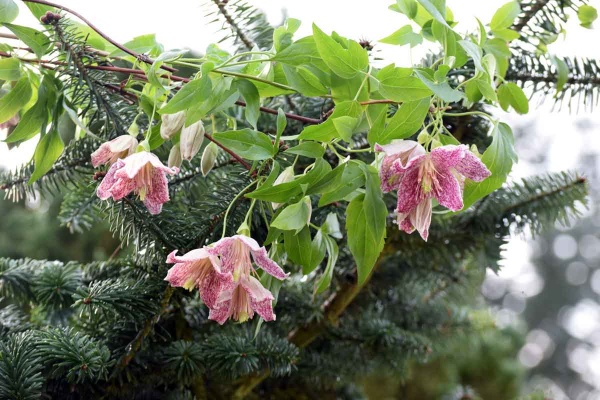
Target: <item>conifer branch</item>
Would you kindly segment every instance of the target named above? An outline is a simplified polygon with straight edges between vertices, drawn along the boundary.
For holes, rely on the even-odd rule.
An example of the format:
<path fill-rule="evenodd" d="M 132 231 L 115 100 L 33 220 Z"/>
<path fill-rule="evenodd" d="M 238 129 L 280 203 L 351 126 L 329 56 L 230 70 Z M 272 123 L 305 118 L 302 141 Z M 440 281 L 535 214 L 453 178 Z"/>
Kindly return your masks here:
<path fill-rule="evenodd" d="M 529 25 L 528 24 L 534 16 L 548 4 L 550 0 L 537 0 L 527 7 L 527 8 L 522 14 L 517 23 L 514 24 L 512 29 L 518 32 L 521 32 L 525 26 Z M 521 3 L 522 10 L 525 5 L 523 1 Z"/>
<path fill-rule="evenodd" d="M 226 7 L 228 1 L 216 0 L 211 0 L 217 7 L 220 13 L 223 17 L 234 33 L 240 40 L 248 50 L 252 50 L 254 48 L 255 44 L 246 34 L 242 28 L 233 18 L 228 11 Z"/>

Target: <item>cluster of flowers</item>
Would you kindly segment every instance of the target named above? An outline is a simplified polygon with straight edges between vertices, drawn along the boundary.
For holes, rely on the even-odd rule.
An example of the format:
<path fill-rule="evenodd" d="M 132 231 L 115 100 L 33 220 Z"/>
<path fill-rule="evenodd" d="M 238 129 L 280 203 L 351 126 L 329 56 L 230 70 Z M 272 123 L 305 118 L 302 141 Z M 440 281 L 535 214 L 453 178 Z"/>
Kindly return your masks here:
<path fill-rule="evenodd" d="M 278 279 L 283 280 L 288 276 L 275 261 L 269 258 L 266 249 L 262 247 L 252 238 L 242 235 L 237 235 L 230 237 L 226 237 L 208 246 L 190 251 L 182 256 L 176 256 L 177 251 L 172 252 L 167 258 L 167 262 L 176 264 L 169 270 L 166 279 L 172 286 L 183 287 L 189 290 L 197 288 L 202 300 L 210 310 L 209 319 L 214 320 L 221 324 L 225 323 L 229 318 L 242 322 L 252 318 L 255 312 L 266 321 L 271 321 L 275 320 L 272 303 L 274 298 L 271 292 L 265 288 L 256 277 L 257 273 L 252 265 L 251 256 L 255 264 L 268 274 Z"/>
<path fill-rule="evenodd" d="M 277 263 L 268 257 L 267 251 L 252 238 L 242 235 L 235 235 L 177 257 L 177 249 L 169 255 L 166 262 L 175 265 L 169 270 L 166 279 L 173 287 L 183 287 L 189 290 L 197 288 L 203 301 L 210 309 L 209 318 L 222 324 L 231 318 L 240 322 L 250 319 L 257 313 L 267 322 L 275 319 L 272 304 L 274 297 L 259 281 L 251 260 L 266 273 L 282 281 L 288 276 Z M 463 209 L 463 189 L 465 177 L 479 182 L 490 176 L 490 170 L 464 145 L 448 145 L 435 148 L 428 153 L 423 146 L 414 141 L 396 140 L 385 146 L 376 145 L 375 150 L 385 153 L 380 170 L 381 185 L 384 192 L 398 191 L 397 222 L 401 230 L 411 233 L 416 229 L 424 240 L 428 238 L 434 198 L 441 205 L 453 211 Z M 177 165 L 164 166 L 157 156 L 147 151 L 138 151 L 138 142 L 133 136 L 125 135 L 103 144 L 92 155 L 92 165 L 111 164 L 110 168 L 97 190 L 98 197 L 104 200 L 112 197 L 115 201 L 123 198 L 132 192 L 138 195 L 152 215 L 160 213 L 163 203 L 169 200 L 167 174 L 176 174 L 179 170 Z M 201 125 L 182 129 L 180 143 L 173 147 L 187 159 L 191 159 L 198 151 L 204 135 Z M 164 138 L 172 137 L 166 134 L 180 129 L 184 119 L 182 115 L 174 115 L 163 122 L 170 132 L 161 132 Z M 293 175 L 293 168 L 285 173 Z"/>
<path fill-rule="evenodd" d="M 435 148 L 429 153 L 417 142 L 404 140 L 396 140 L 387 145 L 376 145 L 374 150 L 386 153 L 380 169 L 381 184 L 383 192 L 397 191 L 397 222 L 401 230 L 411 233 L 416 229 L 424 240 L 428 238 L 432 212 L 432 201 L 434 197 L 440 205 L 454 211 L 463 209 L 463 190 L 465 177 L 478 182 L 490 177 L 491 173 L 478 157 L 473 154 L 466 145 L 448 145 Z"/>

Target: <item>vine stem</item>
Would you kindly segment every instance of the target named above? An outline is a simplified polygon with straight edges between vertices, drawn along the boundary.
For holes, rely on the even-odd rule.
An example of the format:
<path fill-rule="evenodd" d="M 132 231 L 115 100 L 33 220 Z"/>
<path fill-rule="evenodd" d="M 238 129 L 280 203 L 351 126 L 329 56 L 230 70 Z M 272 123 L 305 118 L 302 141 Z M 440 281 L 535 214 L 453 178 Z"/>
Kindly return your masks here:
<path fill-rule="evenodd" d="M 21 0 L 25 2 L 35 3 L 57 8 L 73 15 L 77 17 L 103 38 L 122 51 L 148 64 L 153 64 L 154 60 L 147 56 L 136 52 L 124 46 L 112 39 L 87 19 L 77 12 L 62 5 L 44 0 Z M 178 71 L 175 69 L 161 64 L 161 69 L 171 72 Z"/>

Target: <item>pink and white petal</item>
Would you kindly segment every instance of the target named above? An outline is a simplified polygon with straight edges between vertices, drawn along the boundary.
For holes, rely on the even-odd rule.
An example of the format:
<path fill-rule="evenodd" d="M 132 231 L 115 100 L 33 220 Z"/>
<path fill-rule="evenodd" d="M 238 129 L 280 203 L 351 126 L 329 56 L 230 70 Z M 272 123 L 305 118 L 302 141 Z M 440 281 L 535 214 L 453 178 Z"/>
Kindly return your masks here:
<path fill-rule="evenodd" d="M 135 181 L 128 179 L 117 179 L 113 185 L 110 190 L 113 200 L 117 201 L 123 198 L 133 191 L 135 190 Z"/>
<path fill-rule="evenodd" d="M 437 171 L 444 171 L 449 169 L 455 167 L 461 163 L 465 156 L 465 153 L 470 151 L 466 145 L 447 145 L 445 146 L 438 147 L 431 151 L 430 156 Z"/>
<path fill-rule="evenodd" d="M 138 142 L 134 136 L 128 135 L 122 135 L 102 145 L 107 145 L 109 149 L 112 153 L 119 153 L 127 151 L 130 151 L 136 147 Z"/>
<path fill-rule="evenodd" d="M 214 308 L 223 290 L 230 289 L 230 285 L 225 282 L 221 276 L 213 271 L 213 272 L 207 274 L 201 282 L 198 282 L 199 286 L 200 295 L 203 302 L 210 308 Z M 231 281 L 233 280 L 231 277 Z"/>
<path fill-rule="evenodd" d="M 463 209 L 463 203 L 462 192 L 460 184 L 451 172 L 447 171 L 448 172 L 439 172 L 436 176 L 437 180 L 433 187 L 433 194 L 440 204 L 441 205 L 453 211 L 457 211 Z"/>
<path fill-rule="evenodd" d="M 432 215 L 432 199 L 424 199 L 411 214 L 411 220 L 412 224 L 416 229 L 424 240 L 427 241 Z"/>
<path fill-rule="evenodd" d="M 276 317 L 273 310 L 272 300 L 266 299 L 262 301 L 255 301 L 252 299 L 250 299 L 250 307 L 260 316 L 266 321 L 275 321 Z"/>
<path fill-rule="evenodd" d="M 109 143 L 103 143 L 98 149 L 91 154 L 91 161 L 93 166 L 96 167 L 107 162 L 113 156 L 109 148 Z"/>
<path fill-rule="evenodd" d="M 387 156 L 397 155 L 398 154 L 405 153 L 410 154 L 411 152 L 415 152 L 414 156 L 427 153 L 425 150 L 418 142 L 407 140 L 398 139 L 400 140 L 394 140 L 390 143 L 386 145 L 375 144 L 375 151 L 381 152 L 381 151 L 385 152 Z"/>
<path fill-rule="evenodd" d="M 410 216 L 404 216 L 407 214 L 398 214 L 398 218 L 397 220 L 400 231 L 401 230 L 409 234 L 413 233 L 415 229 L 410 220 Z"/>
<path fill-rule="evenodd" d="M 252 256 L 256 265 L 262 269 L 262 270 L 278 279 L 282 280 L 288 277 L 290 273 L 286 274 L 280 266 L 274 261 L 269 257 L 265 247 L 262 247 L 255 251 L 251 251 Z"/>
<path fill-rule="evenodd" d="M 155 169 L 152 178 L 152 184 L 144 200 L 144 203 L 151 214 L 156 214 L 160 213 L 163 203 L 169 201 L 168 183 L 166 177 L 164 173 L 156 170 Z"/>
<path fill-rule="evenodd" d="M 234 237 L 225 237 L 211 244 L 205 248 L 208 253 L 213 256 L 219 256 L 230 251 L 231 247 L 235 244 L 236 240 Z"/>
<path fill-rule="evenodd" d="M 115 174 L 119 167 L 119 161 L 111 166 L 109 170 L 102 180 L 100 184 L 97 189 L 97 195 L 102 201 L 107 199 L 112 196 L 111 189 L 116 181 Z"/>
<path fill-rule="evenodd" d="M 238 240 L 242 242 L 253 251 L 256 251 L 260 249 L 258 242 L 252 238 L 244 235 L 235 235 L 231 237 Z"/>
<path fill-rule="evenodd" d="M 228 320 L 231 315 L 231 300 L 226 300 L 217 304 L 215 308 L 210 308 L 208 319 L 213 320 L 222 325 Z"/>
<path fill-rule="evenodd" d="M 188 252 L 181 256 L 176 256 L 177 250 L 175 250 L 168 255 L 166 263 L 196 262 L 209 257 L 208 252 L 203 248 L 195 249 Z"/>
<path fill-rule="evenodd" d="M 402 180 L 398 190 L 397 213 L 410 213 L 426 195 L 423 193 L 419 179 L 419 167 L 408 169 Z"/>
<path fill-rule="evenodd" d="M 268 289 L 264 288 L 262 284 L 255 278 L 251 276 L 245 278 L 241 278 L 239 283 L 248 294 L 251 300 L 259 302 L 266 299 L 273 300 L 274 298 L 272 294 Z"/>
<path fill-rule="evenodd" d="M 171 286 L 177 287 L 181 287 L 185 285 L 189 280 L 194 280 L 198 273 L 195 266 L 191 263 L 177 263 L 172 267 L 170 268 L 164 280 L 168 281 Z"/>
<path fill-rule="evenodd" d="M 476 156 L 471 152 L 467 150 L 464 155 L 464 157 L 459 164 L 455 166 L 456 171 L 466 177 L 474 181 L 478 182 L 482 181 L 491 175 L 491 173 L 483 162 Z"/>

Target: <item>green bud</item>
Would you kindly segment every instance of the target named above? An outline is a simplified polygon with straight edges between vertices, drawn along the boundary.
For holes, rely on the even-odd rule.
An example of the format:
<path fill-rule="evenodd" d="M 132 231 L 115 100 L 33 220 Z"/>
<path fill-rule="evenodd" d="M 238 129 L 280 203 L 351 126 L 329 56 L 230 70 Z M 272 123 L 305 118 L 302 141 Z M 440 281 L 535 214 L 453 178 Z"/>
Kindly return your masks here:
<path fill-rule="evenodd" d="M 210 142 L 205 148 L 202 155 L 201 160 L 201 171 L 203 176 L 207 176 L 207 174 L 211 171 L 214 166 L 216 162 L 219 150 L 218 146 L 214 142 Z"/>
<path fill-rule="evenodd" d="M 424 129 L 419 134 L 417 138 L 417 142 L 422 145 L 423 145 L 427 144 L 430 139 L 430 136 L 428 131 Z"/>
<path fill-rule="evenodd" d="M 205 129 L 202 121 L 199 121 L 187 127 L 183 127 L 181 131 L 180 142 L 181 155 L 183 159 L 190 161 L 199 151 L 204 140 Z"/>
<path fill-rule="evenodd" d="M 174 145 L 171 149 L 168 159 L 168 166 L 172 168 L 173 167 L 180 167 L 182 163 L 182 159 L 181 155 L 180 146 Z"/>
<path fill-rule="evenodd" d="M 186 115 L 184 111 L 181 111 L 174 114 L 163 114 L 161 117 L 162 123 L 160 129 L 160 135 L 164 140 L 168 140 L 180 130 L 181 130 L 186 119 Z"/>
<path fill-rule="evenodd" d="M 292 166 L 285 168 L 284 170 L 277 178 L 274 182 L 273 185 L 274 186 L 281 184 L 290 182 L 294 180 L 294 170 Z M 279 203 L 272 203 L 272 207 L 274 211 L 275 210 L 281 206 L 283 204 Z"/>

